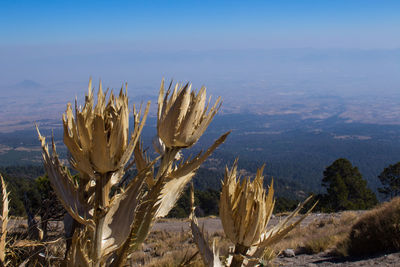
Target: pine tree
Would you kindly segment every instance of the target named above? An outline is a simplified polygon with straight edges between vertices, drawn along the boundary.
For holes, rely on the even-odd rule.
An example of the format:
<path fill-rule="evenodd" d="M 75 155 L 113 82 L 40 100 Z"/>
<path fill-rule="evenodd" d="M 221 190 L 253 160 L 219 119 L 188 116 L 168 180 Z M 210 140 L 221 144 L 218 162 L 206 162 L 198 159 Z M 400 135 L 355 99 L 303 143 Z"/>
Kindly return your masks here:
<path fill-rule="evenodd" d="M 378 203 L 375 195 L 367 186 L 367 182 L 361 178 L 362 176 L 357 167 L 353 167 L 349 160 L 342 158 L 340 158 L 327 167 L 323 173 L 322 186 L 326 187 L 328 193 L 323 196 L 323 203 L 325 204 L 325 208 L 329 211 L 349 210 L 360 209 L 369 209 Z"/>
<path fill-rule="evenodd" d="M 381 182 L 383 186 L 384 187 L 378 188 L 379 192 L 387 198 L 391 199 L 397 196 L 400 196 L 400 162 L 396 163 L 397 164 L 387 166 L 378 177 Z"/>

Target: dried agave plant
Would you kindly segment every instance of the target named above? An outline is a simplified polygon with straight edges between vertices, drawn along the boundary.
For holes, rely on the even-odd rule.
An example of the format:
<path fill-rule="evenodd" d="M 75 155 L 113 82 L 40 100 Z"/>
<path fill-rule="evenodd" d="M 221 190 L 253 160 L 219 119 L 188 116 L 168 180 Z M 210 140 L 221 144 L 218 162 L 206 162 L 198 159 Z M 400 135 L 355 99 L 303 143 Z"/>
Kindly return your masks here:
<path fill-rule="evenodd" d="M 1 191 L 2 199 L 1 201 L 2 205 L 2 209 L 0 217 L 1 221 L 0 240 L 0 266 L 14 266 L 18 264 L 20 266 L 26 266 L 22 263 L 20 264 L 21 259 L 17 256 L 18 252 L 24 249 L 31 249 L 36 247 L 45 245 L 45 243 L 41 242 L 23 239 L 16 239 L 15 237 L 7 238 L 8 233 L 9 211 L 9 193 L 7 190 L 5 182 L 2 175 L 0 173 L 1 187 Z M 28 263 L 30 260 L 30 256 L 23 262 Z"/>
<path fill-rule="evenodd" d="M 6 246 L 7 228 L 9 219 L 8 215 L 9 211 L 8 207 L 9 205 L 8 194 L 4 180 L 1 174 L 0 175 L 2 191 L 2 212 L 1 217 L 2 225 L 1 223 L 0 242 L 0 266 L 6 266 L 9 264 L 6 260 Z"/>
<path fill-rule="evenodd" d="M 272 245 L 279 241 L 305 218 L 315 206 L 299 218 L 293 221 L 294 217 L 298 215 L 300 211 L 311 198 L 310 196 L 303 202 L 287 217 L 282 221 L 270 229 L 266 229 L 273 211 L 275 202 L 273 198 L 274 191 L 272 181 L 267 194 L 263 186 L 263 178 L 262 174 L 264 166 L 257 170 L 255 179 L 251 182 L 250 178 L 246 178 L 241 182 L 237 175 L 237 159 L 230 170 L 226 167 L 224 180 L 222 184 L 222 190 L 220 198 L 220 216 L 223 228 L 226 235 L 235 245 L 233 254 L 229 256 L 227 262 L 223 263 L 220 261 L 219 256 L 214 243 L 213 251 L 208 247 L 208 243 L 203 232 L 199 227 L 193 209 L 190 217 L 193 236 L 205 264 L 210 267 L 229 266 L 235 267 L 246 266 L 255 266 L 259 263 L 265 252 Z"/>
<path fill-rule="evenodd" d="M 152 162 L 141 147 L 140 137 L 149 109 L 149 101 L 144 112 L 133 110 L 134 124 L 133 134 L 129 135 L 129 115 L 127 91 L 122 89 L 117 97 L 111 92 L 108 102 L 100 84 L 95 107 L 91 79 L 83 108 L 78 108 L 75 101 L 75 117 L 70 103 L 63 117 L 64 133 L 64 142 L 70 153 L 70 165 L 79 172 L 79 179 L 74 179 L 58 157 L 53 139 L 51 154 L 44 138 L 37 129 L 42 148 L 44 165 L 52 185 L 61 202 L 72 217 L 85 227 L 76 230 L 73 236 L 71 248 L 65 260 L 67 266 L 124 266 L 128 257 L 145 239 L 155 219 L 167 215 L 198 168 L 218 146 L 224 142 L 229 132 L 224 134 L 205 152 L 185 161 L 180 156 L 181 149 L 190 147 L 197 142 L 208 126 L 220 107 L 220 99 L 210 108 L 206 101 L 206 91 L 204 87 L 197 94 L 191 90 L 191 86 L 178 84 L 172 89 L 172 82 L 166 92 L 162 81 L 158 100 L 157 145 L 156 150 L 161 155 Z M 138 174 L 124 187 L 111 194 L 111 187 L 119 185 L 124 174 L 135 163 Z M 154 167 L 159 162 L 157 173 Z M 129 162 L 133 153 L 135 158 Z"/>

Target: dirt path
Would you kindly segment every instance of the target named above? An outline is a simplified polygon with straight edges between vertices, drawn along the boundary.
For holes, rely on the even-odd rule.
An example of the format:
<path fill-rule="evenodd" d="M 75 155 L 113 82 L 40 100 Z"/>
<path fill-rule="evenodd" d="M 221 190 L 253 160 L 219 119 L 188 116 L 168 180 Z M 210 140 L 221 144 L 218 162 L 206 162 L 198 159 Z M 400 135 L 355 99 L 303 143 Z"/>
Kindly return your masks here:
<path fill-rule="evenodd" d="M 280 257 L 272 262 L 278 266 L 295 266 L 302 267 L 325 266 L 351 267 L 368 266 L 387 266 L 400 267 L 400 252 L 397 253 L 390 254 L 384 255 L 379 255 L 368 258 L 353 258 L 337 259 L 329 257 L 326 253 L 322 253 L 311 255 L 306 255 L 304 254 L 293 257 Z"/>
<path fill-rule="evenodd" d="M 162 219 L 157 221 L 153 227 L 151 231 L 158 231 L 162 230 L 167 231 L 182 231 L 182 229 L 185 231 L 189 231 L 189 219 Z M 202 228 L 203 224 L 205 231 L 212 235 L 213 233 L 218 232 L 223 232 L 222 224 L 219 218 L 213 217 L 208 217 L 206 218 L 198 218 L 199 224 Z M 339 217 L 340 213 L 327 214 L 321 213 L 310 214 L 307 218 L 305 218 L 301 224 L 301 226 L 305 226 L 315 220 L 319 220 L 326 219 L 332 217 Z M 272 216 L 269 223 L 269 227 L 273 226 L 285 218 L 284 216 L 278 217 L 280 216 Z"/>

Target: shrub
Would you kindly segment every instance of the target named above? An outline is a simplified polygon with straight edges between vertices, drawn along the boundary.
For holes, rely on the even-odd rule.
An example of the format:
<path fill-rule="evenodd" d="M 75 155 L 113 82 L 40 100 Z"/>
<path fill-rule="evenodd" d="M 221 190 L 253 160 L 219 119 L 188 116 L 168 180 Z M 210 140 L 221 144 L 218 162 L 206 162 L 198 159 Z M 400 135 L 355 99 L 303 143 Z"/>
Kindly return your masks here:
<path fill-rule="evenodd" d="M 375 253 L 400 251 L 400 196 L 364 214 L 357 223 L 353 226 L 346 244 L 347 248 L 348 254 L 357 256 Z"/>

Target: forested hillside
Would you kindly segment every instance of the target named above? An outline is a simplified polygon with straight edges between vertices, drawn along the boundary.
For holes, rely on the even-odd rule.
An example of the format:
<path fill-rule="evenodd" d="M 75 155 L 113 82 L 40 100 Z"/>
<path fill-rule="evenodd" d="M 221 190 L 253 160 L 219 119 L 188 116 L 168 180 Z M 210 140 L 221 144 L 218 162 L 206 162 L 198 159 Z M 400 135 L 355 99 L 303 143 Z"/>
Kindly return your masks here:
<path fill-rule="evenodd" d="M 310 191 L 319 192 L 323 190 L 321 186 L 322 174 L 325 168 L 338 158 L 348 158 L 353 165 L 358 167 L 363 177 L 374 191 L 381 185 L 378 176 L 388 165 L 400 161 L 400 125 L 384 125 L 353 123 L 335 116 L 326 119 L 304 118 L 297 114 L 284 115 L 225 114 L 217 116 L 197 145 L 185 152 L 185 156 L 195 154 L 206 147 L 224 131 L 232 130 L 231 134 L 224 145 L 220 147 L 202 167 L 199 171 L 199 178 L 195 178 L 195 186 L 200 189 L 215 188 L 219 186 L 225 165 L 230 165 L 236 157 L 240 157 L 239 168 L 243 170 L 243 174 L 254 174 L 257 168 L 266 163 L 265 172 L 268 179 L 274 177 L 279 194 L 293 198 L 293 194 L 298 198 L 298 191 L 306 192 Z M 41 165 L 41 158 L 36 133 L 33 129 L 17 131 L 12 133 L 0 133 L 0 166 L 21 165 Z M 66 151 L 62 143 L 62 131 L 60 126 L 51 121 L 39 121 L 45 135 L 50 136 L 53 128 L 58 151 L 62 158 L 67 158 Z M 154 117 L 149 117 L 142 135 L 144 146 L 148 150 L 151 157 L 155 157 L 151 143 L 156 131 L 155 127 L 156 123 Z"/>

